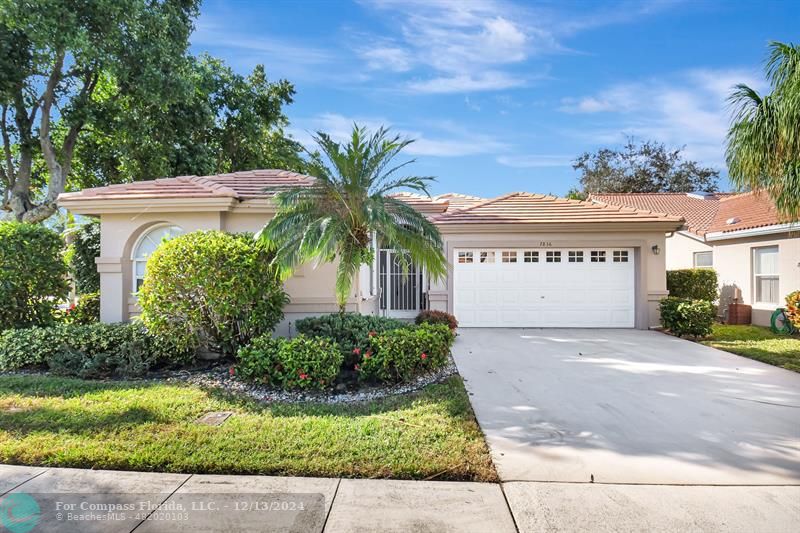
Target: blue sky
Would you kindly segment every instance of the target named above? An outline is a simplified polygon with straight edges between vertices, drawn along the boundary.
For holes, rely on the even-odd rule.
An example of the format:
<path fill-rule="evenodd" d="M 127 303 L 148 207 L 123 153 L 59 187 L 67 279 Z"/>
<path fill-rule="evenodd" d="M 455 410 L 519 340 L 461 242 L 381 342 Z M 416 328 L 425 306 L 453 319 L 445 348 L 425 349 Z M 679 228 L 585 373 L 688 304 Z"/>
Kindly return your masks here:
<path fill-rule="evenodd" d="M 309 142 L 309 132 L 321 129 L 339 137 L 347 134 L 354 120 L 371 127 L 385 125 L 417 140 L 407 151 L 419 161 L 412 167 L 415 174 L 437 176 L 434 193 L 454 191 L 489 197 L 516 190 L 562 194 L 578 182 L 570 163 L 578 154 L 605 146 L 620 146 L 627 134 L 685 147 L 687 156 L 719 169 L 725 177 L 724 140 L 729 116 L 724 102 L 732 84 L 744 82 L 763 90 L 762 64 L 769 40 L 798 41 L 800 3 L 788 1 L 716 1 L 519 2 L 487 0 L 244 1 L 205 1 L 192 42 L 193 52 L 209 51 L 243 74 L 263 62 L 271 79 L 286 78 L 297 88 L 296 102 L 287 108 L 292 134 L 303 143 Z"/>

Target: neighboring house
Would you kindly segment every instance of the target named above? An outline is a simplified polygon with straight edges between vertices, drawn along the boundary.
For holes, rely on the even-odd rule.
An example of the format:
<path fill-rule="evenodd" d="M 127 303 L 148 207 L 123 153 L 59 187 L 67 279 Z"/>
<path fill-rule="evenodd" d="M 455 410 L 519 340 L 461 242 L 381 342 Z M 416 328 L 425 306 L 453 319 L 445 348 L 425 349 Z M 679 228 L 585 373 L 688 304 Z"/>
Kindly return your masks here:
<path fill-rule="evenodd" d="M 800 289 L 800 223 L 787 223 L 779 217 L 772 201 L 764 194 L 744 193 L 740 194 L 688 193 L 657 193 L 653 194 L 593 194 L 589 200 L 603 204 L 625 206 L 685 217 L 687 227 L 670 235 L 666 242 L 666 266 L 668 270 L 688 268 L 713 268 L 719 275 L 721 293 L 720 310 L 723 317 L 727 311 L 727 304 L 737 300 L 753 307 L 752 322 L 758 325 L 769 325 L 770 316 L 775 309 L 784 305 L 784 297 L 790 292 Z"/>
<path fill-rule="evenodd" d="M 438 225 L 444 240 L 449 267 L 447 279 L 435 282 L 417 270 L 406 274 L 394 258 L 400 251 L 378 248 L 374 264 L 363 266 L 347 305 L 348 311 L 411 318 L 422 308 L 442 309 L 455 314 L 463 327 L 634 327 L 644 329 L 658 324 L 657 302 L 666 295 L 665 276 L 665 234 L 683 227 L 683 217 L 617 206 L 607 206 L 528 193 L 515 193 L 488 200 L 453 193 L 430 198 L 402 192 L 396 196 L 421 211 Z M 258 170 L 202 177 L 190 176 L 96 188 L 60 195 L 59 204 L 77 214 L 101 217 L 101 256 L 96 259 L 101 278 L 101 319 L 105 322 L 125 321 L 139 313 L 135 293 L 144 276 L 146 260 L 163 238 L 195 230 L 258 231 L 276 211 L 270 197 L 280 188 L 311 183 L 311 177 L 281 170 Z M 287 316 L 279 331 L 291 334 L 291 323 L 299 317 L 338 311 L 334 292 L 335 264 L 305 264 L 284 285 L 291 299 L 285 310 Z"/>

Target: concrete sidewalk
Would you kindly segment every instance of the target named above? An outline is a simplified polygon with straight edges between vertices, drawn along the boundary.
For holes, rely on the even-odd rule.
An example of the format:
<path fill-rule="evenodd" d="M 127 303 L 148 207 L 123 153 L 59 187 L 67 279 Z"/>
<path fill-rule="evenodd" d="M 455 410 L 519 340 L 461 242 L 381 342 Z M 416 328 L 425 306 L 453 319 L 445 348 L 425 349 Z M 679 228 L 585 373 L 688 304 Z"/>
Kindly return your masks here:
<path fill-rule="evenodd" d="M 660 532 L 795 532 L 800 526 L 800 487 L 709 487 L 518 482 L 498 484 L 484 483 L 170 474 L 27 467 L 0 465 L 0 524 L 10 531 L 57 532 L 182 532 L 274 531 L 309 532 L 527 532 L 618 532 L 637 531 Z M 16 516 L 17 524 L 6 523 Z"/>

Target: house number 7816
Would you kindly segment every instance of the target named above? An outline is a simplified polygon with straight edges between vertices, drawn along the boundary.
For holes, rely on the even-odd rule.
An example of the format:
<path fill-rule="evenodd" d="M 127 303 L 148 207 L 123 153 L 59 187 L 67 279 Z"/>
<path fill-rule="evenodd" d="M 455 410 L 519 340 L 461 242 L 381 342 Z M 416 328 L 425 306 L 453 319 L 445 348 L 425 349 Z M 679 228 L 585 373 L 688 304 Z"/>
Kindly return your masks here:
<path fill-rule="evenodd" d="M 540 241 L 539 246 L 542 247 L 552 247 L 552 242 L 546 241 Z"/>

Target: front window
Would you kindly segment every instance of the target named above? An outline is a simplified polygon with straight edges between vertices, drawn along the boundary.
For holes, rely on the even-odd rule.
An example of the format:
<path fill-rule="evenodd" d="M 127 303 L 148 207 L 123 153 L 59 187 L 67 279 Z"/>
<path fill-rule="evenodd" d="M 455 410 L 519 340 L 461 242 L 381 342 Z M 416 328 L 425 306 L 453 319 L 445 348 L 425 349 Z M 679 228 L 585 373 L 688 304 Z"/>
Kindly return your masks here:
<path fill-rule="evenodd" d="M 775 305 L 779 304 L 780 297 L 779 292 L 778 257 L 778 246 L 753 248 L 753 263 L 755 303 Z"/>
<path fill-rule="evenodd" d="M 713 251 L 705 251 L 703 252 L 694 252 L 693 257 L 693 264 L 694 268 L 713 268 Z"/>
<path fill-rule="evenodd" d="M 134 293 L 140 289 L 144 279 L 147 261 L 150 256 L 161 243 L 174 237 L 183 234 L 183 229 L 178 226 L 172 225 L 167 226 L 159 226 L 152 229 L 145 233 L 139 240 L 134 248 L 132 257 Z"/>

